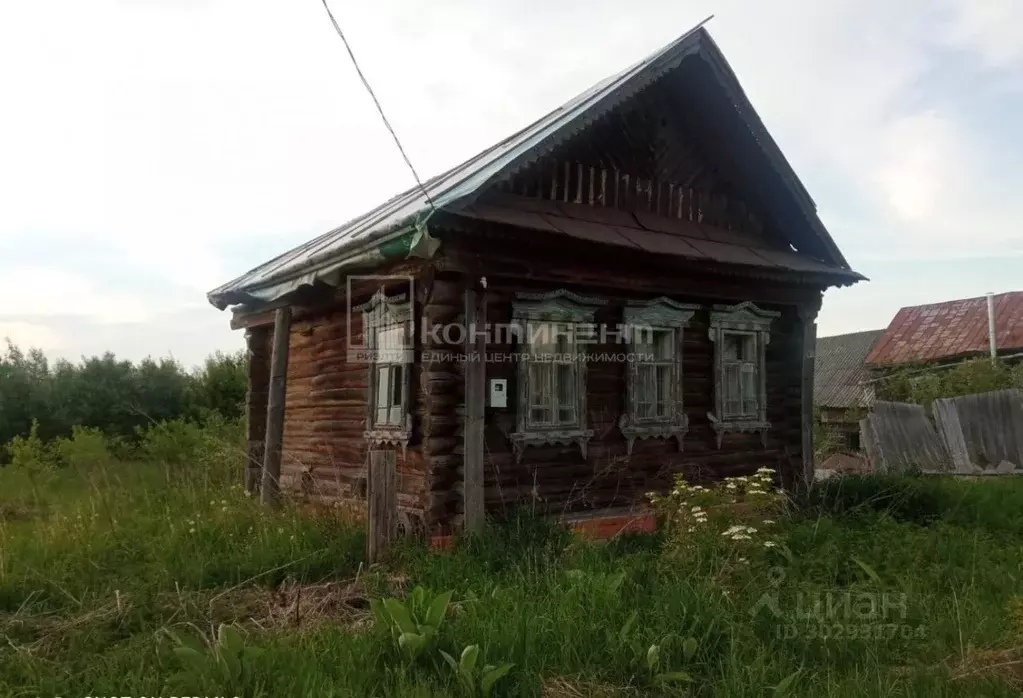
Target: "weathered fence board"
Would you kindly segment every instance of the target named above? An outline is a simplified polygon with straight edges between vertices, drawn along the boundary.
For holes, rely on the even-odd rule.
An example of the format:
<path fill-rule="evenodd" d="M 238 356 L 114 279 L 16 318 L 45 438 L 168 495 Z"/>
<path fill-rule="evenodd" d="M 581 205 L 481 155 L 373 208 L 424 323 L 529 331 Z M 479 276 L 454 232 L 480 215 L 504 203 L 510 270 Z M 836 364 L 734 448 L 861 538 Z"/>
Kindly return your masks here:
<path fill-rule="evenodd" d="M 932 408 L 933 415 L 937 430 L 944 442 L 954 469 L 958 473 L 970 473 L 973 469 L 968 448 L 957 411 L 953 399 L 939 399 L 934 401 Z"/>
<path fill-rule="evenodd" d="M 951 470 L 951 461 L 946 448 L 922 406 L 913 404 L 877 401 L 869 417 L 876 448 L 880 455 L 875 464 L 876 470 L 900 472 L 910 469 L 938 471 Z"/>
<path fill-rule="evenodd" d="M 934 423 L 929 419 L 922 406 L 903 403 L 877 402 L 870 415 L 861 422 L 861 440 L 875 469 L 900 471 L 910 467 L 930 472 L 952 472 L 959 474 L 1013 473 L 1023 467 L 1023 390 L 1001 390 L 987 393 L 934 400 L 932 408 Z"/>

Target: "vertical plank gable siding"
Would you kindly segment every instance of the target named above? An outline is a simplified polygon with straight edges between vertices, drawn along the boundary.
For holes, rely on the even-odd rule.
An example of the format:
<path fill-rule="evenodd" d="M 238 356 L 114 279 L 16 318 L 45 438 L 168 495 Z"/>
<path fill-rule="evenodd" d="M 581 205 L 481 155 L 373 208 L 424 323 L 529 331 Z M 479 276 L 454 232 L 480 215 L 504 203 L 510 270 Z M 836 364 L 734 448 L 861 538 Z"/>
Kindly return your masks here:
<path fill-rule="evenodd" d="M 514 431 L 517 396 L 517 367 L 514 361 L 491 361 L 487 366 L 487 377 L 508 379 L 509 408 L 503 409 L 486 408 L 484 460 L 486 509 L 489 515 L 514 506 L 528 506 L 542 512 L 555 513 L 603 507 L 629 507 L 644 501 L 645 492 L 665 489 L 678 471 L 700 481 L 751 473 L 763 465 L 780 470 L 786 483 L 794 482 L 801 466 L 801 383 L 800 327 L 793 306 L 776 306 L 784 313 L 773 326 L 766 356 L 768 417 L 772 424 L 765 449 L 758 434 L 727 434 L 719 451 L 706 413 L 713 409 L 713 346 L 708 337 L 709 316 L 706 310 L 697 313 L 684 335 L 683 384 L 685 408 L 690 424 L 683 453 L 678 452 L 675 440 L 637 440 L 632 457 L 626 455 L 626 443 L 617 425 L 625 403 L 625 363 L 610 361 L 588 363 L 587 390 L 588 428 L 595 430 L 585 461 L 576 446 L 528 447 L 521 463 L 516 463 L 507 433 Z M 491 289 L 487 308 L 488 320 L 495 323 L 510 322 L 513 288 Z M 619 323 L 624 299 L 605 296 L 611 304 L 597 313 L 596 322 Z M 586 345 L 580 349 L 595 354 L 627 351 L 626 346 L 613 343 Z M 448 500 L 447 518 L 461 521 L 461 499 Z M 491 344 L 492 353 L 509 354 L 518 350 L 513 344 Z M 677 298 L 685 302 L 702 302 L 694 299 Z M 435 520 L 445 518 L 438 511 Z"/>

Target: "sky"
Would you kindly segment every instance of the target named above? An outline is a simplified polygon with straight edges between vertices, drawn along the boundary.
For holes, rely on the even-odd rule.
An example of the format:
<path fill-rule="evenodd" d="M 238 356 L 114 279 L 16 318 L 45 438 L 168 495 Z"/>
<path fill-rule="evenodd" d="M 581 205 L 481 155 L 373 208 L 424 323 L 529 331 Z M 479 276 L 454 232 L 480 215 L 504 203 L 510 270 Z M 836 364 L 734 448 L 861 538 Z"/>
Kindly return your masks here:
<path fill-rule="evenodd" d="M 193 366 L 214 350 L 240 350 L 245 341 L 206 300 L 206 291 L 376 205 L 413 183 L 318 0 L 52 0 L 46 3 L 2 3 L 0 15 L 0 336 L 72 360 L 110 350 L 128 359 L 170 356 Z M 902 306 L 1023 289 L 1023 3 L 1016 0 L 692 0 L 688 2 L 596 0 L 448 0 L 333 3 L 331 7 L 416 168 L 425 177 L 449 168 L 515 131 L 598 81 L 664 45 L 712 13 L 708 29 L 730 62 L 751 101 L 817 204 L 822 219 L 852 266 L 871 281 L 827 292 L 819 319 L 820 336 L 883 327 Z"/>

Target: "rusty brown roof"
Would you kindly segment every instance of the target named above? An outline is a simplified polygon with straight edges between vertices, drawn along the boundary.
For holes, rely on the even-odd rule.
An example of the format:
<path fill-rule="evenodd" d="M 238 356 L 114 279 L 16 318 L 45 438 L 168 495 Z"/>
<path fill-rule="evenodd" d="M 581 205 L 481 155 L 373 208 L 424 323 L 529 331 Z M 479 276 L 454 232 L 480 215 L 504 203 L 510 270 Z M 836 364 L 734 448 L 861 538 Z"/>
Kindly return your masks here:
<path fill-rule="evenodd" d="M 819 338 L 816 342 L 814 377 L 814 406 L 836 408 L 869 407 L 874 401 L 874 391 L 869 381 L 871 377 L 870 371 L 864 364 L 864 360 L 882 334 L 884 330 L 873 330 Z"/>
<path fill-rule="evenodd" d="M 679 256 L 696 260 L 759 267 L 773 271 L 831 275 L 840 278 L 840 284 L 864 279 L 856 272 L 818 260 L 807 255 L 780 248 L 767 240 L 747 233 L 726 230 L 700 223 L 647 213 L 633 213 L 617 209 L 553 201 L 507 194 L 500 194 L 472 204 L 459 211 L 457 217 L 563 235 L 590 242 L 626 247 L 649 253 Z"/>
<path fill-rule="evenodd" d="M 866 359 L 866 363 L 874 365 L 888 365 L 945 360 L 989 352 L 987 304 L 986 296 L 934 304 L 906 307 L 899 311 Z M 996 345 L 999 352 L 1023 350 L 1023 291 L 994 295 L 995 311 Z"/>

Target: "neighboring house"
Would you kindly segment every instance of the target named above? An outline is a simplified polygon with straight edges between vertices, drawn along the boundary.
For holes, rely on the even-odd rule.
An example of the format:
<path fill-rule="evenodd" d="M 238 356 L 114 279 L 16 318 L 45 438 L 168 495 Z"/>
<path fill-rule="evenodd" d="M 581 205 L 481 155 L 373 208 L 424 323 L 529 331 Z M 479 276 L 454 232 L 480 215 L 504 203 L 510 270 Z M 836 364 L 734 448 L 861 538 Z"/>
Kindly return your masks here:
<path fill-rule="evenodd" d="M 873 404 L 874 392 L 873 375 L 863 362 L 882 334 L 883 330 L 871 330 L 847 334 L 818 338 L 816 345 L 814 380 L 814 402 L 820 421 L 839 435 L 844 448 L 850 451 L 859 451 L 859 421 Z"/>
<path fill-rule="evenodd" d="M 216 307 L 234 306 L 232 327 L 246 327 L 251 359 L 248 405 L 250 454 L 266 439 L 265 468 L 274 472 L 277 434 L 283 429 L 281 485 L 308 499 L 358 505 L 365 501 L 368 450 L 397 451 L 397 517 L 406 529 L 440 534 L 478 525 L 486 515 L 520 504 L 541 512 L 608 511 L 640 504 L 648 491 L 666 491 L 675 472 L 701 478 L 748 474 L 763 466 L 779 469 L 786 485 L 811 475 L 814 320 L 825 288 L 859 282 L 816 214 L 816 207 L 751 106 L 731 69 L 706 30 L 698 28 L 457 167 L 255 269 L 208 294 Z M 460 323 L 475 325 L 467 340 Z"/>
<path fill-rule="evenodd" d="M 903 308 L 898 312 L 867 357 L 865 362 L 872 368 L 877 368 L 916 364 L 947 364 L 971 357 L 987 355 L 990 349 L 987 297 L 979 297 Z M 1023 292 L 1009 292 L 994 296 L 995 347 L 1000 356 L 1007 357 L 1023 353 Z"/>

